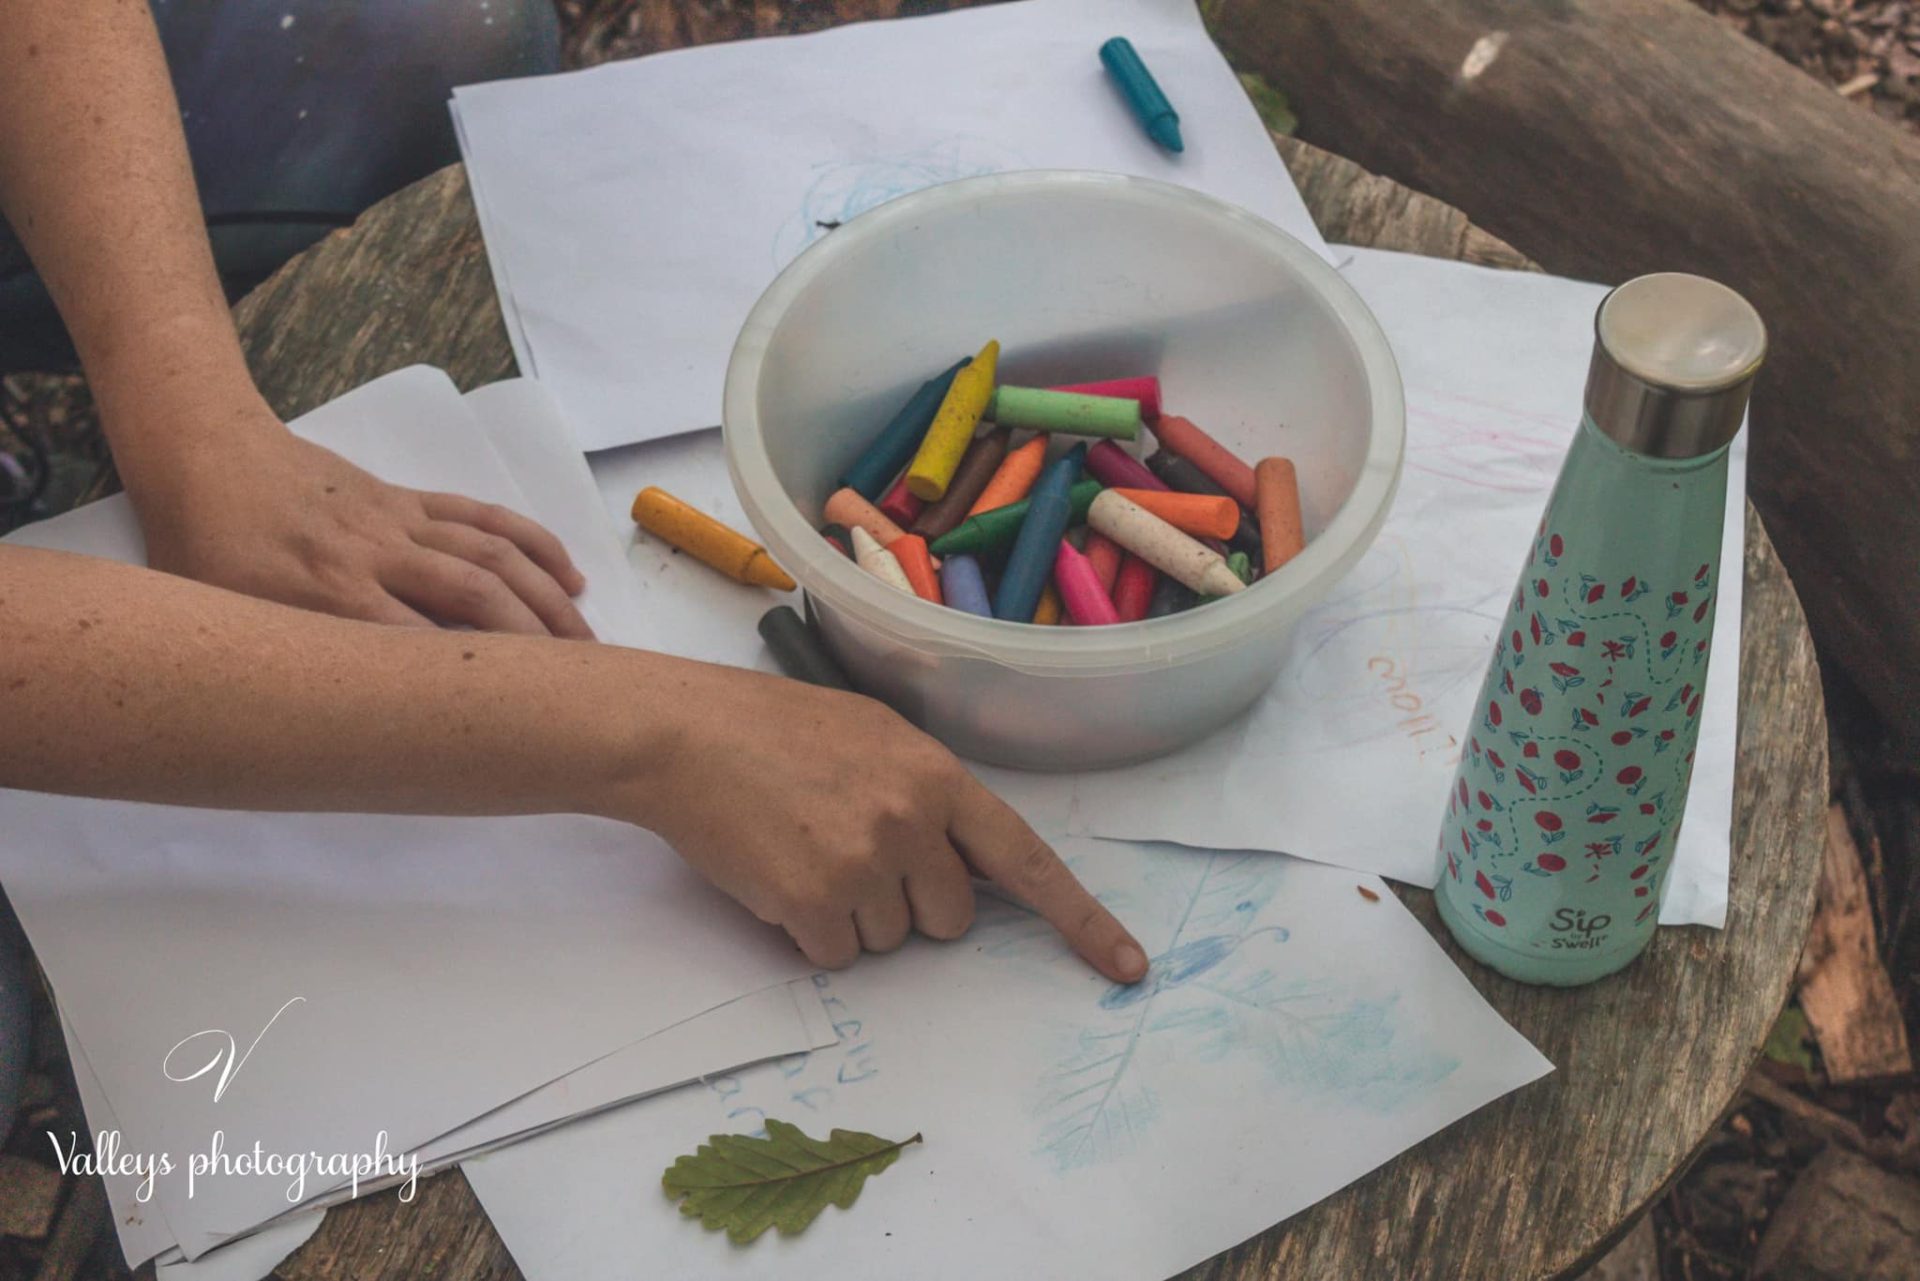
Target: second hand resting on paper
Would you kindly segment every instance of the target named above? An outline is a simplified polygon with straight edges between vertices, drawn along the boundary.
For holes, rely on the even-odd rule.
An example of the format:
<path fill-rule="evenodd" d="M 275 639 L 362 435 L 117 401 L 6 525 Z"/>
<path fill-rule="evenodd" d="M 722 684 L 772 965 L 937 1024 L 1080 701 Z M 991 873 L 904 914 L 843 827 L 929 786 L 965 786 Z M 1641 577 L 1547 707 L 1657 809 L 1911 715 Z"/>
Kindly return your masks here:
<path fill-rule="evenodd" d="M 0 787 L 219 808 L 461 815 L 581 812 L 623 820 L 659 832 L 699 872 L 766 922 L 783 927 L 813 962 L 832 968 L 899 945 L 912 929 L 943 940 L 964 934 L 973 919 L 975 876 L 994 883 L 1044 916 L 1100 974 L 1127 983 L 1146 974 L 1145 952 L 1026 823 L 936 742 L 877 701 L 770 676 L 636 650 L 542 638 L 380 626 L 299 611 L 157 572 L 68 554 L 0 545 L 0 726 Z"/>

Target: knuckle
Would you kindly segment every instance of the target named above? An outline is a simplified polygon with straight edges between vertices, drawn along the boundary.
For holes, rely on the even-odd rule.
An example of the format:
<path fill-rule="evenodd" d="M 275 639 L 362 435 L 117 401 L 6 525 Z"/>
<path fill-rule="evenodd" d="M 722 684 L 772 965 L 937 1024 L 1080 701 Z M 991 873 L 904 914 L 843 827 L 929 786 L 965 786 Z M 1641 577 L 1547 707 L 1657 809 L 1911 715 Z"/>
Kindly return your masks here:
<path fill-rule="evenodd" d="M 453 603 L 464 612 L 478 612 L 490 605 L 494 598 L 499 580 L 491 573 L 476 566 L 457 572 L 451 586 Z"/>
<path fill-rule="evenodd" d="M 1030 832 L 1023 838 L 1023 842 L 1012 862 L 1013 873 L 1020 884 L 1029 888 L 1046 884 L 1056 876 L 1060 865 L 1052 848 L 1036 834 Z"/>

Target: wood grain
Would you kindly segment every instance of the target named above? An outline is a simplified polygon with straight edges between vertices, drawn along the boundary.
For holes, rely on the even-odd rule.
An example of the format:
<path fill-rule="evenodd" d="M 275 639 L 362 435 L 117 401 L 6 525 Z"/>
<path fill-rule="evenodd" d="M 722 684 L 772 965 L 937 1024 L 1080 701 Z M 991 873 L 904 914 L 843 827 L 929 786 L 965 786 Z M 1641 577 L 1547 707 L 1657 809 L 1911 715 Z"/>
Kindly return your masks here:
<path fill-rule="evenodd" d="M 1920 561 L 1920 363 L 1912 356 L 1920 335 L 1920 140 L 1864 111 L 1683 0 L 1288 0 L 1214 0 L 1209 25 L 1234 62 L 1285 89 L 1299 114 L 1301 136 L 1448 202 L 1559 274 L 1615 282 L 1652 270 L 1691 270 L 1729 282 L 1754 301 L 1772 332 L 1771 354 L 1752 396 L 1753 494 L 1804 590 L 1823 653 L 1844 668 L 1882 714 L 1920 741 L 1920 596 L 1893 581 Z"/>
<path fill-rule="evenodd" d="M 1643 960 L 1622 975 L 1574 992 L 1522 987 L 1460 961 L 1489 1000 L 1561 1068 L 1550 1078 L 1494 1104 L 1307 1212 L 1187 1274 L 1196 1281 L 1251 1281 L 1255 1278 L 1537 1277 L 1566 1275 L 1598 1257 L 1678 1173 L 1734 1097 L 1782 1003 L 1810 920 L 1827 791 L 1823 709 L 1812 649 L 1796 597 L 1759 520 L 1749 513 L 1733 891 L 1727 930 L 1664 929 Z M 463 180 L 451 169 L 395 196 L 285 268 L 240 307 L 241 329 L 260 384 L 283 413 L 300 413 L 385 370 L 422 360 L 446 367 L 463 387 L 511 372 L 511 362 Z M 317 1236 L 278 1272 L 283 1281 L 346 1281 L 411 1275 L 457 1281 L 518 1275 L 457 1173 L 424 1186 L 419 1204 L 403 1206 L 389 1193 L 330 1214 Z M 1328 238 L 1516 266 L 1525 262 L 1455 212 L 1296 142 L 1280 144 Z M 1427 893 L 1402 895 L 1444 943 Z"/>
<path fill-rule="evenodd" d="M 1820 1047 L 1824 1072 L 1829 1082 L 1838 1085 L 1911 1073 L 1914 1067 L 1902 1014 L 1888 971 L 1880 956 L 1866 876 L 1842 806 L 1836 802 L 1829 809 L 1824 853 L 1816 898 L 1816 913 L 1800 967 L 1798 988 L 1800 1005 Z"/>

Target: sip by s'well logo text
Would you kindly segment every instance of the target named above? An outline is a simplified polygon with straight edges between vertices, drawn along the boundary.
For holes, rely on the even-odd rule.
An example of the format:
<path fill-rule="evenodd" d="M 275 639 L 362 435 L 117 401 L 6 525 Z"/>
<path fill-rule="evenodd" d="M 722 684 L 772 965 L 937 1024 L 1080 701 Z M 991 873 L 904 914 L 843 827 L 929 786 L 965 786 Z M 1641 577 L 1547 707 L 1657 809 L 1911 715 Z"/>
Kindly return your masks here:
<path fill-rule="evenodd" d="M 157 1181 L 184 1169 L 189 1199 L 211 1179 L 263 1177 L 286 1179 L 286 1201 L 294 1205 L 345 1182 L 356 1197 L 362 1180 L 387 1179 L 404 1180 L 399 1199 L 410 1203 L 418 1186 L 418 1156 L 390 1152 L 386 1130 L 377 1132 L 371 1150 L 353 1153 L 267 1152 L 257 1140 L 250 1149 L 229 1150 L 225 1130 L 214 1129 L 206 1149 L 188 1154 L 183 1165 L 167 1152 L 136 1152 L 125 1150 L 118 1130 L 97 1131 L 91 1151 L 81 1150 L 78 1135 L 69 1131 L 64 1145 L 60 1135 L 47 1132 L 63 1174 L 137 1178 L 136 1200 L 144 1204 L 152 1198 Z M 306 1002 L 296 995 L 279 1008 L 242 1051 L 236 1037 L 228 1029 L 210 1027 L 176 1041 L 163 1058 L 159 1068 L 170 1082 L 197 1089 L 209 1089 L 216 1105 L 225 1097 L 270 1030 L 291 1009 Z M 309 1194 L 309 1178 L 319 1181 Z"/>

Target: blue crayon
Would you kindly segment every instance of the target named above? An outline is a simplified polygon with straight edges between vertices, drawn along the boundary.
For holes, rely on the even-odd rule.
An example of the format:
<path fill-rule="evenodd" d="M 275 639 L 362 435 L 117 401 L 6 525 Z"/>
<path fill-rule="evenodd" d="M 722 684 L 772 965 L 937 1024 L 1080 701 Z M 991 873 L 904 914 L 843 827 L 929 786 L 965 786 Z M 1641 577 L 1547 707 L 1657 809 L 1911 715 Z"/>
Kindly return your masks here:
<path fill-rule="evenodd" d="M 1009 555 L 994 601 L 994 617 L 1007 621 L 1030 622 L 1053 567 L 1057 550 L 1071 520 L 1070 488 L 1079 477 L 1088 449 L 1084 442 L 1046 467 L 1029 496 L 1029 508 Z"/>
<path fill-rule="evenodd" d="M 1178 115 L 1128 39 L 1117 36 L 1104 43 L 1099 50 L 1100 59 L 1122 92 L 1147 134 L 1164 148 L 1177 153 L 1184 150 Z"/>
<path fill-rule="evenodd" d="M 942 594 L 946 605 L 974 615 L 991 618 L 993 614 L 979 561 L 971 555 L 960 554 L 948 557 L 943 561 L 940 573 Z"/>
<path fill-rule="evenodd" d="M 942 373 L 923 383 L 840 478 L 840 485 L 853 489 L 870 502 L 877 502 L 898 475 L 912 459 L 938 411 L 954 378 L 971 360 L 965 357 Z"/>

